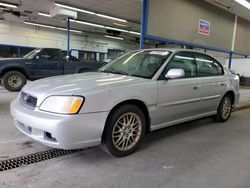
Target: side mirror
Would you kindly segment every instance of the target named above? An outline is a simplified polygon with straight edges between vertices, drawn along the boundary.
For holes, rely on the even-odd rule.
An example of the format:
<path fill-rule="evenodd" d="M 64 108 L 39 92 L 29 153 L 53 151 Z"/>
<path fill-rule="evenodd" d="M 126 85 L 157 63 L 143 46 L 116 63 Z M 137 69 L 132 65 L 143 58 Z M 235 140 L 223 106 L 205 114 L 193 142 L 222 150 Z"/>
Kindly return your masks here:
<path fill-rule="evenodd" d="M 165 76 L 166 79 L 171 79 L 180 78 L 185 76 L 185 71 L 182 69 L 170 69 Z"/>
<path fill-rule="evenodd" d="M 41 57 L 38 56 L 36 56 L 35 59 L 37 60 Z"/>

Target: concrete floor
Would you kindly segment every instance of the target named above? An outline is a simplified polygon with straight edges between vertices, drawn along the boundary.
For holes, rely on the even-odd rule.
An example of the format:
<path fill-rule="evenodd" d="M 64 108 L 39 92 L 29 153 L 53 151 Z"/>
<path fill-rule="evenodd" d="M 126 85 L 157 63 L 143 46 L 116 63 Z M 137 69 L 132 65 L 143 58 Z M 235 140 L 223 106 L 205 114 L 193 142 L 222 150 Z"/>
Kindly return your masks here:
<path fill-rule="evenodd" d="M 86 150 L 76 153 L 7 171 L 0 172 L 0 188 L 11 187 L 36 187 L 40 188 L 49 187 L 109 187 L 113 188 L 120 187 L 152 188 L 157 187 L 184 188 L 216 188 L 220 187 L 235 188 L 244 188 L 249 187 L 250 183 L 250 116 L 249 117 L 250 109 L 233 113 L 229 121 L 225 123 L 216 123 L 208 118 L 167 128 L 147 135 L 143 144 L 137 152 L 125 158 L 115 158 L 111 157 L 105 153 L 98 147 Z M 49 148 L 31 140 L 15 129 L 9 113 L 9 102 L 16 97 L 18 93 L 10 93 L 0 88 L 0 160 L 1 160 L 42 151 L 48 150 Z M 250 104 L 250 89 L 242 89 L 242 94 L 241 105 Z"/>

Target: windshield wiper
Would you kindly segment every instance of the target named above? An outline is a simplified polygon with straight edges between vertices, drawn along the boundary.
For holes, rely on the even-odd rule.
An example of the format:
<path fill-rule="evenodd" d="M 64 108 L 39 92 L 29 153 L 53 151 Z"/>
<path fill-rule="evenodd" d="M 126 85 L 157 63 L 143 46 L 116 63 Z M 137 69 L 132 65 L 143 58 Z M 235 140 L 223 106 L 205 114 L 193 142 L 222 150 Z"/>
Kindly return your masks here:
<path fill-rule="evenodd" d="M 130 74 L 129 76 L 137 77 L 142 78 L 149 79 L 149 77 L 136 74 Z"/>
<path fill-rule="evenodd" d="M 126 75 L 128 75 L 128 73 L 121 71 L 104 71 L 106 70 L 102 71 L 102 72 L 115 74 Z"/>

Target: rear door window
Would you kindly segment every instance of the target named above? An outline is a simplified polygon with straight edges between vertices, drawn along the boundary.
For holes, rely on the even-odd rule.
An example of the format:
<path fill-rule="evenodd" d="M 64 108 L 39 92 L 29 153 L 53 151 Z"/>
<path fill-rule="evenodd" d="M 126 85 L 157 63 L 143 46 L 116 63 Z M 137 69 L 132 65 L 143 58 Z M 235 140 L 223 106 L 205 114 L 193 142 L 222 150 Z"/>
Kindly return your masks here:
<path fill-rule="evenodd" d="M 197 64 L 197 68 L 198 76 L 201 77 L 208 76 L 212 76 L 223 75 L 224 74 L 222 66 L 216 60 L 211 57 L 204 54 L 200 54 L 199 53 L 195 54 L 195 60 Z"/>

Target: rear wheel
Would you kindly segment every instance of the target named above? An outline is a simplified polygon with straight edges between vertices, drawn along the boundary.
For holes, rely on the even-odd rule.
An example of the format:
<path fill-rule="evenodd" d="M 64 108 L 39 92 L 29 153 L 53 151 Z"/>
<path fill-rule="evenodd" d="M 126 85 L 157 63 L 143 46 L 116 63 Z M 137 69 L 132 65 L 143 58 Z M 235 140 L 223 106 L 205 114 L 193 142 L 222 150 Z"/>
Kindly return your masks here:
<path fill-rule="evenodd" d="M 26 81 L 26 77 L 20 72 L 16 71 L 10 71 L 6 73 L 5 73 L 3 77 L 2 78 L 2 83 L 3 87 L 9 91 L 20 91 L 24 85 L 25 85 L 27 80 Z"/>
<path fill-rule="evenodd" d="M 118 109 L 113 112 L 108 120 L 104 133 L 104 143 L 103 148 L 109 153 L 114 156 L 121 157 L 128 155 L 134 152 L 138 147 L 141 143 L 145 133 L 146 122 L 145 117 L 141 109 L 134 105 L 124 105 Z"/>
<path fill-rule="evenodd" d="M 233 105 L 232 98 L 232 96 L 228 94 L 224 96 L 223 99 L 222 99 L 217 111 L 217 115 L 215 117 L 216 120 L 220 122 L 224 122 L 228 120 L 231 114 Z"/>

